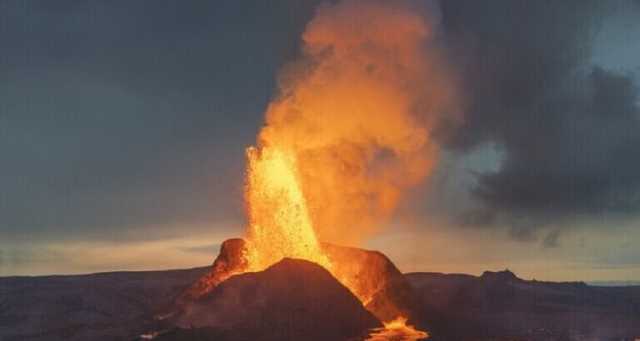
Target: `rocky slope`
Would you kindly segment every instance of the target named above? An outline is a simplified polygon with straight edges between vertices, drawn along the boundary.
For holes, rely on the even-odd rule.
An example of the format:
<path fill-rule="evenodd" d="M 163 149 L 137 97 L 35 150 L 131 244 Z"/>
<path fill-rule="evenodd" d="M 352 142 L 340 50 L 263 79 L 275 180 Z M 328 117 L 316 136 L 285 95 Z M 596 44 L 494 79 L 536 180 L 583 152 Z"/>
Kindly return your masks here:
<path fill-rule="evenodd" d="M 4 341 L 21 340 L 126 340 L 145 331 L 154 324 L 153 317 L 158 307 L 166 306 L 177 295 L 206 272 L 208 268 L 141 272 L 119 272 L 66 276 L 12 277 L 0 278 L 0 340 Z"/>
<path fill-rule="evenodd" d="M 579 282 L 558 283 L 522 280 L 509 271 L 486 272 L 480 277 L 459 274 L 413 273 L 405 275 L 421 298 L 422 314 L 431 321 L 431 333 L 435 340 L 577 340 L 635 340 L 640 337 L 640 287 L 598 287 Z"/>
<path fill-rule="evenodd" d="M 317 264 L 302 260 L 285 259 L 263 271 L 236 275 L 221 283 L 213 289 L 190 304 L 173 320 L 183 330 L 172 330 L 159 336 L 157 340 L 186 340 L 193 336 L 218 340 L 262 340 L 266 341 L 305 340 L 350 340 L 362 338 L 372 329 L 381 326 L 380 322 L 364 308 L 355 296 L 326 270 Z"/>

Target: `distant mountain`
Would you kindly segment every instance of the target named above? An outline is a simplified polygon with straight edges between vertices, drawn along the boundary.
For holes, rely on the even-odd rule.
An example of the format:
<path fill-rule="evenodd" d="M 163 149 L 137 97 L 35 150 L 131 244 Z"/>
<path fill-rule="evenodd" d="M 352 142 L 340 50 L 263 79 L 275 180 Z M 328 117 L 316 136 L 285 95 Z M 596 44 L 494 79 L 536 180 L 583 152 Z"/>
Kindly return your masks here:
<path fill-rule="evenodd" d="M 522 280 L 509 271 L 483 273 L 480 277 L 459 274 L 423 273 L 410 273 L 405 275 L 422 300 L 422 313 L 431 323 L 430 331 L 434 340 L 577 340 L 635 340 L 640 337 L 640 287 L 594 287 L 581 282 L 558 283 Z"/>
<path fill-rule="evenodd" d="M 587 282 L 589 285 L 596 286 L 617 287 L 632 286 L 640 286 L 640 281 L 590 281 L 592 282 Z"/>

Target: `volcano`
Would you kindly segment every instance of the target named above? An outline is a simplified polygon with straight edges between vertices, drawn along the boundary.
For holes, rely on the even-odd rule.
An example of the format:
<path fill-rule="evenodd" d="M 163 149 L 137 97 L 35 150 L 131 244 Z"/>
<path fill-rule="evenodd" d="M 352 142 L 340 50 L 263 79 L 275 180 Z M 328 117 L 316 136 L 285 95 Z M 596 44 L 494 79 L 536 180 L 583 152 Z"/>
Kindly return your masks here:
<path fill-rule="evenodd" d="M 209 271 L 194 283 L 175 299 L 173 309 L 165 323 L 172 326 L 171 331 L 161 335 L 160 340 L 206 339 L 227 340 L 259 339 L 267 340 L 365 340 L 372 331 L 384 331 L 388 323 L 398 316 L 419 316 L 413 313 L 421 307 L 414 305 L 417 300 L 408 281 L 389 259 L 380 252 L 321 243 L 322 249 L 335 266 L 332 273 L 320 265 L 306 260 L 285 258 L 264 270 L 256 272 L 247 272 L 247 243 L 242 239 L 229 239 L 222 244 L 220 252 Z M 405 340 L 417 340 L 427 335 L 410 328 L 406 322 L 424 327 L 424 321 L 410 319 L 402 321 L 395 329 L 397 333 L 406 334 Z M 353 293 L 348 286 L 342 285 L 346 281 L 363 292 Z M 364 293 L 371 298 L 366 302 L 359 299 Z M 341 280 L 332 275 L 337 273 Z"/>
<path fill-rule="evenodd" d="M 348 340 L 363 336 L 367 330 L 383 326 L 380 322 L 360 304 L 359 300 L 345 287 L 338 282 L 328 271 L 316 264 L 308 261 L 286 258 L 263 271 L 233 276 L 188 305 L 177 317 L 176 324 L 183 329 L 207 330 L 207 326 L 217 331 L 223 340 L 241 340 L 246 339 L 269 340 Z"/>

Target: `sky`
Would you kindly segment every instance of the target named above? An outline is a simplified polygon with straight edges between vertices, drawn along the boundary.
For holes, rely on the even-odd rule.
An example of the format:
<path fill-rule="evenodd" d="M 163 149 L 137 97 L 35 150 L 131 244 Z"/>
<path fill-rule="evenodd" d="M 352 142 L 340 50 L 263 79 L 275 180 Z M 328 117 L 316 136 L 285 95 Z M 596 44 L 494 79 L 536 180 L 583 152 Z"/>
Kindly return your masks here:
<path fill-rule="evenodd" d="M 245 222 L 242 199 L 246 147 L 254 144 L 268 104 L 276 94 L 278 71 L 300 54 L 301 34 L 322 0 L 239 1 L 125 1 L 0 1 L 0 276 L 193 267 L 212 263 L 222 240 L 242 234 Z M 549 280 L 640 280 L 640 134 L 640 2 L 634 0 L 604 1 L 503 1 L 481 2 L 450 0 L 440 3 L 431 0 L 426 6 L 437 27 L 437 39 L 458 81 L 462 122 L 442 120 L 430 135 L 441 149 L 435 172 L 407 198 L 380 234 L 363 245 L 386 252 L 403 271 L 429 271 L 473 273 L 509 268 L 522 277 Z"/>

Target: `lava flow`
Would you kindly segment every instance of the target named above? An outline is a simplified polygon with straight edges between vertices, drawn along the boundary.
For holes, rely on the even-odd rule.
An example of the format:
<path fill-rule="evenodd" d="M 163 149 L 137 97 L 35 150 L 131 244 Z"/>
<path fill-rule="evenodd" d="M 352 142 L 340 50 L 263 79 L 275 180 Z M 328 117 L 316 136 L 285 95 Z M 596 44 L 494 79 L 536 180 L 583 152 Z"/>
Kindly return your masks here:
<path fill-rule="evenodd" d="M 366 341 L 387 341 L 391 340 L 406 341 L 422 340 L 429 337 L 428 333 L 416 329 L 412 326 L 407 324 L 407 319 L 402 317 L 401 317 L 394 320 L 384 323 L 384 328 L 381 328 L 374 331 Z"/>
<path fill-rule="evenodd" d="M 331 271 L 331 265 L 328 259 L 321 250 L 309 216 L 305 199 L 298 180 L 295 154 L 285 150 L 272 147 L 265 147 L 261 149 L 249 148 L 247 152 L 248 162 L 246 197 L 248 212 L 249 224 L 247 254 L 248 271 L 261 271 L 286 257 L 303 259 L 315 262 Z"/>

